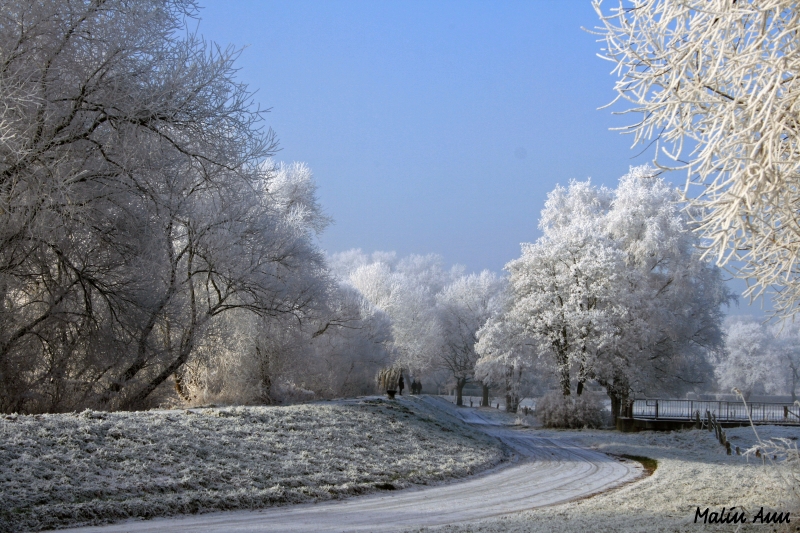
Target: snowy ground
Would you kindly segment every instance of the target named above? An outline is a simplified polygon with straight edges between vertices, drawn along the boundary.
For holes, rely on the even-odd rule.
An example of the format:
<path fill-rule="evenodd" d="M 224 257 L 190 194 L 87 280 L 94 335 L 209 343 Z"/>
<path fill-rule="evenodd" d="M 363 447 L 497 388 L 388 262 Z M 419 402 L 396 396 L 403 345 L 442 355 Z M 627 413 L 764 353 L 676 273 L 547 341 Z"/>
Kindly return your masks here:
<path fill-rule="evenodd" d="M 439 481 L 471 474 L 499 464 L 504 455 L 497 441 L 420 401 L 389 402 L 376 398 L 285 407 L 258 407 L 127 413 L 86 412 L 77 414 L 0 417 L 0 532 L 34 530 L 57 526 L 99 523 L 128 518 L 263 507 L 282 504 L 324 500 Z"/>

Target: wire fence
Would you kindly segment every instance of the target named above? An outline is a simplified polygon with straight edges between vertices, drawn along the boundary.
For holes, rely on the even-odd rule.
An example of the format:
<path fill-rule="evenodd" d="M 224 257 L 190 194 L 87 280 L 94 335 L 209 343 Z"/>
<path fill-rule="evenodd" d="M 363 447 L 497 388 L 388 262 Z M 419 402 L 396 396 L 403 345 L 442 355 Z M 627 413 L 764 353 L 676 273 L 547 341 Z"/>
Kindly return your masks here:
<path fill-rule="evenodd" d="M 633 418 L 675 420 L 694 420 L 699 412 L 703 418 L 707 412 L 713 414 L 716 420 L 720 422 L 745 422 L 749 420 L 759 424 L 800 424 L 800 406 L 788 403 L 771 403 L 757 402 L 745 404 L 740 402 L 691 400 L 653 399 L 638 399 L 633 402 L 632 411 Z"/>

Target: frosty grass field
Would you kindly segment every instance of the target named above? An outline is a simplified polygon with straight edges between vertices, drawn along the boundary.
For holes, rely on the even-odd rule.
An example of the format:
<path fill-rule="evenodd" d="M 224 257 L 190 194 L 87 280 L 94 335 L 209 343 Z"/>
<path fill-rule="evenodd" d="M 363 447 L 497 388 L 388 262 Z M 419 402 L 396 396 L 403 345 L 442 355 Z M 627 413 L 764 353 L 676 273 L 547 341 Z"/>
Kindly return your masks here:
<path fill-rule="evenodd" d="M 148 517 L 324 500 L 457 478 L 486 469 L 502 461 L 504 452 L 484 434 L 443 411 L 430 409 L 423 402 L 366 399 L 285 407 L 243 407 L 124 413 L 85 412 L 77 414 L 5 417 L 0 428 L 0 531 L 32 530 L 69 525 L 105 523 L 130 517 Z M 658 460 L 654 475 L 591 498 L 478 522 L 408 531 L 486 532 L 673 531 L 734 531 L 731 525 L 714 526 L 693 524 L 695 508 L 744 507 L 752 518 L 761 506 L 794 511 L 797 503 L 787 491 L 779 470 L 753 457 L 728 456 L 709 431 L 688 430 L 668 433 L 646 432 L 631 434 L 599 430 L 558 431 L 522 427 L 541 436 L 569 440 L 583 446 L 614 455 L 636 455 Z M 751 428 L 728 429 L 729 439 L 743 450 L 756 442 Z M 758 428 L 762 437 L 798 438 L 800 429 L 771 426 Z M 521 426 L 533 422 L 490 409 L 481 412 Z M 773 526 L 749 524 L 740 531 L 773 531 Z"/>
<path fill-rule="evenodd" d="M 0 531 L 36 530 L 68 525 L 97 524 L 132 517 L 148 517 L 229 509 L 241 509 L 330 499 L 466 476 L 499 463 L 504 453 L 491 438 L 454 418 L 438 413 L 434 419 L 421 403 L 374 400 L 329 402 L 283 407 L 242 407 L 130 413 L 85 412 L 77 414 L 0 417 Z"/>

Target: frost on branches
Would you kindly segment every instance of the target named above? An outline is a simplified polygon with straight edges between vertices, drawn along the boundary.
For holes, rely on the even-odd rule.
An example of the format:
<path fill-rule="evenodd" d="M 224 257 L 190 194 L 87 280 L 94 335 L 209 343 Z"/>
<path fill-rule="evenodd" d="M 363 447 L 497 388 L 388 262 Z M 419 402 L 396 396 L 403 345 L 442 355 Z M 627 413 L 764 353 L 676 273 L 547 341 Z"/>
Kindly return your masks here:
<path fill-rule="evenodd" d="M 199 7 L 191 0 L 157 0 L 86 2 L 0 0 L 0 92 L 3 106 L 0 127 L 0 412 L 60 412 L 85 408 L 126 409 L 153 406 L 177 396 L 190 403 L 222 398 L 240 402 L 271 401 L 280 389 L 284 397 L 357 390 L 356 379 L 365 360 L 382 358 L 384 319 L 355 293 L 331 279 L 315 239 L 328 223 L 316 199 L 316 187 L 309 168 L 301 164 L 281 165 L 270 162 L 277 145 L 247 87 L 235 80 L 237 50 L 217 48 L 186 29 L 195 25 Z"/>
<path fill-rule="evenodd" d="M 444 270 L 440 257 L 432 254 L 424 256 L 414 255 L 399 259 L 394 252 L 378 252 L 368 255 L 358 249 L 332 255 L 330 262 L 332 270 L 345 283 L 353 287 L 372 305 L 386 315 L 390 323 L 391 337 L 388 349 L 392 352 L 393 363 L 412 372 L 431 368 L 435 357 L 442 347 L 442 332 L 436 310 L 436 294 L 460 274 L 458 269 Z"/>
<path fill-rule="evenodd" d="M 800 200 L 800 165 L 798 107 L 800 92 L 800 40 L 800 15 L 795 2 L 788 0 L 756 0 L 735 2 L 728 0 L 633 0 L 603 13 L 599 0 L 593 3 L 603 25 L 597 30 L 607 43 L 602 56 L 616 64 L 618 99 L 627 100 L 632 106 L 623 113 L 636 113 L 636 121 L 622 132 L 634 134 L 635 144 L 658 139 L 660 166 L 688 169 L 688 185 L 699 185 L 700 195 L 693 203 L 698 207 L 699 229 L 721 264 L 731 260 L 744 262 L 738 275 L 756 280 L 746 294 L 755 297 L 773 288 L 775 314 L 787 316 L 799 312 L 800 282 L 798 263 L 800 244 L 797 205 Z"/>
<path fill-rule="evenodd" d="M 732 300 L 716 268 L 702 259 L 696 247 L 697 242 L 679 205 L 680 193 L 655 176 L 652 168 L 640 166 L 621 178 L 617 190 L 593 187 L 590 182 L 573 182 L 550 193 L 539 223 L 544 235 L 533 244 L 523 244 L 521 257 L 505 265 L 509 275 L 509 296 L 505 310 L 483 328 L 478 349 L 482 357 L 479 368 L 506 365 L 515 358 L 550 371 L 556 376 L 562 396 L 581 395 L 588 380 L 593 380 L 606 388 L 616 417 L 622 404 L 635 394 L 673 393 L 708 381 L 712 371 L 705 354 L 721 344 L 721 305 Z"/>
<path fill-rule="evenodd" d="M 393 364 L 412 373 L 427 372 L 432 379 L 444 375 L 443 381 L 457 391 L 456 403 L 461 406 L 464 385 L 477 379 L 483 382 L 483 403 L 488 405 L 489 383 L 501 383 L 487 374 L 476 374 L 477 353 L 475 349 L 479 331 L 489 318 L 496 315 L 503 307 L 505 299 L 505 280 L 488 271 L 465 275 L 462 268 L 457 266 L 447 270 L 443 268 L 441 258 L 434 255 L 413 255 L 398 259 L 394 253 L 378 252 L 368 255 L 358 249 L 332 255 L 328 260 L 335 275 L 354 288 L 369 302 L 386 315 L 391 325 L 391 340 L 388 344 Z"/>
<path fill-rule="evenodd" d="M 780 324 L 770 325 L 763 324 L 756 317 L 740 316 L 731 316 L 725 320 L 725 348 L 717 353 L 715 372 L 720 390 L 729 392 L 736 387 L 747 401 L 752 394 L 791 394 L 793 402 L 797 399 L 796 391 L 800 375 L 800 336 L 795 328 Z"/>
<path fill-rule="evenodd" d="M 456 389 L 456 405 L 462 405 L 462 394 L 464 385 L 475 378 L 475 368 L 478 358 L 475 347 L 480 329 L 489 318 L 498 312 L 503 301 L 502 294 L 505 287 L 504 280 L 489 271 L 484 271 L 480 274 L 460 277 L 444 288 L 437 296 L 437 309 L 443 336 L 442 349 L 437 358 L 436 364 L 446 369 L 455 381 Z M 483 390 L 481 405 L 488 406 L 489 387 L 486 381 L 482 385 Z"/>

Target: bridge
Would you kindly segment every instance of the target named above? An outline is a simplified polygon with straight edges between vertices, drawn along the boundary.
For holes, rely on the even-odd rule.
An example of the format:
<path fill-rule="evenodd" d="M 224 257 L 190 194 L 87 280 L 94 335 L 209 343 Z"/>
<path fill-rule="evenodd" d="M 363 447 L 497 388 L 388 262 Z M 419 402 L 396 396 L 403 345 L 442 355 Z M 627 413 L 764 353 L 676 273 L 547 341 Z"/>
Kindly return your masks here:
<path fill-rule="evenodd" d="M 755 402 L 750 403 L 721 401 L 664 399 L 636 399 L 628 409 L 627 416 L 618 418 L 617 427 L 624 431 L 635 431 L 641 429 L 658 429 L 667 430 L 685 428 L 698 424 L 712 414 L 722 427 L 733 427 L 752 424 L 760 425 L 767 424 L 800 426 L 800 404 Z"/>

